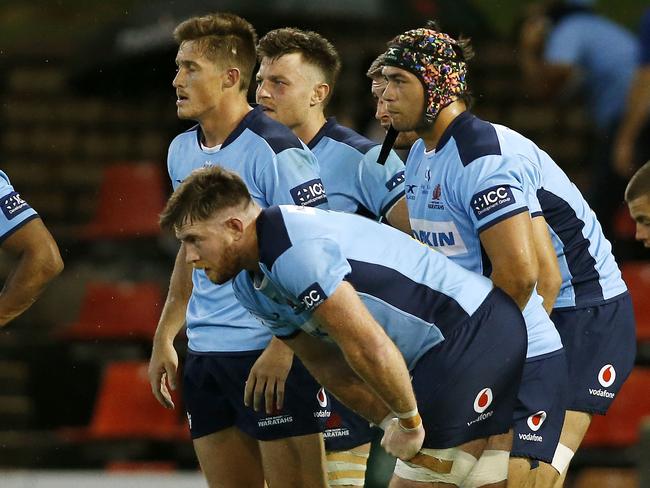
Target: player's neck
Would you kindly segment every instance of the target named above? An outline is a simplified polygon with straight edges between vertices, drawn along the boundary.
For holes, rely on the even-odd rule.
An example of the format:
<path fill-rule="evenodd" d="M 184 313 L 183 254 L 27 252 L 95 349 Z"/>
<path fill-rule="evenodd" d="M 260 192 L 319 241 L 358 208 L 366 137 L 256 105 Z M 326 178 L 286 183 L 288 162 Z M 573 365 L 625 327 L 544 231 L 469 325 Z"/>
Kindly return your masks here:
<path fill-rule="evenodd" d="M 436 148 L 440 139 L 449 125 L 451 124 L 456 117 L 467 110 L 465 103 L 459 100 L 456 100 L 441 110 L 432 127 L 427 128 L 417 132 L 419 136 L 424 140 L 426 151 L 430 151 Z"/>
<path fill-rule="evenodd" d="M 259 263 L 260 259 L 259 252 L 257 230 L 257 218 L 259 217 L 260 211 L 259 207 L 255 206 L 248 224 L 245 229 L 242 239 L 242 243 L 241 262 L 243 269 L 253 272 L 259 271 Z"/>
<path fill-rule="evenodd" d="M 214 147 L 223 143 L 252 108 L 248 104 L 244 98 L 234 97 L 230 103 L 226 101 L 210 114 L 199 121 L 203 138 L 202 143 L 208 147 Z"/>
<path fill-rule="evenodd" d="M 299 126 L 293 128 L 294 134 L 306 144 L 309 144 L 327 121 L 322 111 L 318 111 L 314 113 L 310 113 L 304 123 Z"/>

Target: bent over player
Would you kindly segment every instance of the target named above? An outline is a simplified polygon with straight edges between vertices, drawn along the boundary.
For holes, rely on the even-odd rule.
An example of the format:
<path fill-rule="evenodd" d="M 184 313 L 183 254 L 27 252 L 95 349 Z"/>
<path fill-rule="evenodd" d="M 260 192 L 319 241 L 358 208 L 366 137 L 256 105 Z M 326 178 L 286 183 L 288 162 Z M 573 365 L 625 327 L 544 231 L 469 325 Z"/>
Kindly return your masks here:
<path fill-rule="evenodd" d="M 283 206 L 261 210 L 248 195 L 244 183 L 234 174 L 215 167 L 194 172 L 171 197 L 161 217 L 161 225 L 174 228 L 186 251 L 186 261 L 206 270 L 209 279 L 222 284 L 235 276 L 234 287 L 238 300 L 298 354 L 319 381 L 349 406 L 385 430 L 382 446 L 399 459 L 392 486 L 439 486 L 442 482 L 455 486 L 479 487 L 494 483 L 491 472 L 472 473 L 490 435 L 508 433 L 526 350 L 526 328 L 517 305 L 488 279 L 465 270 L 395 229 L 351 214 Z"/>

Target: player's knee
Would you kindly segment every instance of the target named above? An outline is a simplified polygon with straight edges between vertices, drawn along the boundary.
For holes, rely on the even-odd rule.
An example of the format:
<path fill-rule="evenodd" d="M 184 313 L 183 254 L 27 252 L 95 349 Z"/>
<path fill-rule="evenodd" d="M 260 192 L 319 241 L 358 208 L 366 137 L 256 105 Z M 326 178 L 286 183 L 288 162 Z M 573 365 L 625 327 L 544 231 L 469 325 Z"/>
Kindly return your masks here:
<path fill-rule="evenodd" d="M 422 449 L 416 463 L 411 461 L 405 462 L 397 459 L 394 475 L 407 480 L 422 482 L 437 483 L 448 483 L 460 486 L 463 481 L 469 475 L 478 460 L 470 454 L 465 452 L 458 448 L 450 448 L 448 449 Z"/>
<path fill-rule="evenodd" d="M 558 443 L 557 447 L 552 460 L 551 465 L 561 476 L 566 472 L 574 454 L 575 454 L 573 450 L 561 443 Z"/>
<path fill-rule="evenodd" d="M 503 450 L 485 450 L 480 457 L 469 474 L 460 486 L 463 488 L 477 488 L 483 486 L 505 481 L 508 477 L 509 457 L 509 451 Z"/>
<path fill-rule="evenodd" d="M 331 451 L 327 453 L 327 473 L 329 486 L 364 486 L 366 469 L 369 452 L 363 449 L 353 449 L 343 451 Z"/>

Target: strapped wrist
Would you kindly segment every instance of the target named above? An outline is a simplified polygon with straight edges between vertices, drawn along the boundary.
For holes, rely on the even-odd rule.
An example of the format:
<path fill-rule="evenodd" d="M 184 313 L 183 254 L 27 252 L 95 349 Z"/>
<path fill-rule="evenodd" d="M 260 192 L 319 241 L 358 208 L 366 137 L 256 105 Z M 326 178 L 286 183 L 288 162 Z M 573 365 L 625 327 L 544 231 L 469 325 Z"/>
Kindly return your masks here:
<path fill-rule="evenodd" d="M 414 415 L 407 417 L 399 417 L 398 424 L 401 429 L 406 432 L 417 430 L 422 427 L 422 420 L 416 408 Z"/>

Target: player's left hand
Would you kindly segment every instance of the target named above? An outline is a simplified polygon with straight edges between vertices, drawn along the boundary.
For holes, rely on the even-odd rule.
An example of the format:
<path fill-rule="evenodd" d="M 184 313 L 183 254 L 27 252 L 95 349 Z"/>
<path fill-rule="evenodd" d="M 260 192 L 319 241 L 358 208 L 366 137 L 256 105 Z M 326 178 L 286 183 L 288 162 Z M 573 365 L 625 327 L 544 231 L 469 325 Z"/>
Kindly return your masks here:
<path fill-rule="evenodd" d="M 246 406 L 252 406 L 256 412 L 261 410 L 263 399 L 265 403 L 265 410 L 267 414 L 271 414 L 282 409 L 284 401 L 285 382 L 292 364 L 294 355 L 292 350 L 278 339 L 273 339 L 252 367 L 245 385 L 244 402 Z"/>
<path fill-rule="evenodd" d="M 410 429 L 406 429 L 400 425 L 398 417 L 393 419 L 387 423 L 381 443 L 386 452 L 404 461 L 407 461 L 415 456 L 421 448 L 425 437 L 425 432 L 421 420 L 417 427 Z"/>

